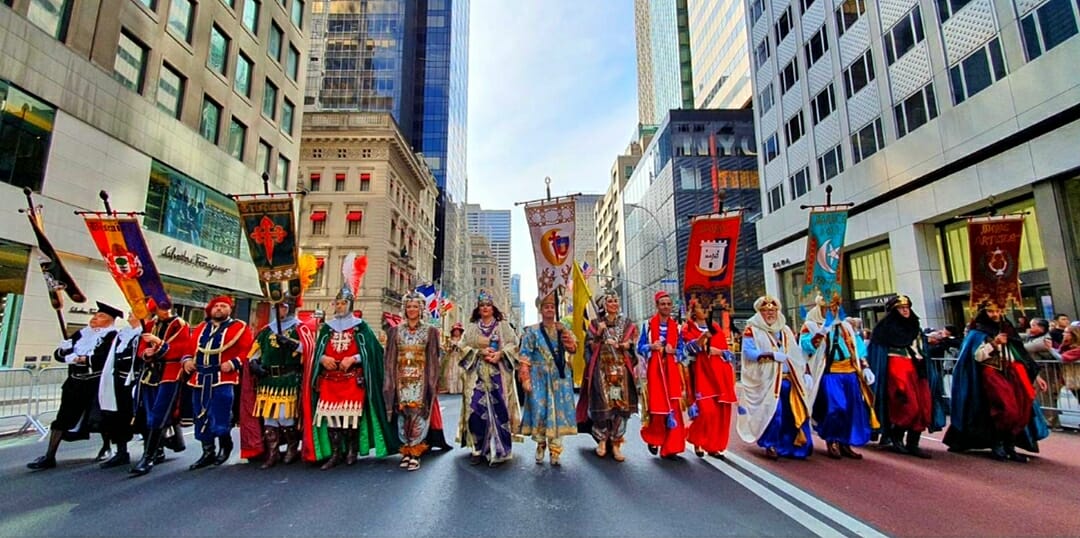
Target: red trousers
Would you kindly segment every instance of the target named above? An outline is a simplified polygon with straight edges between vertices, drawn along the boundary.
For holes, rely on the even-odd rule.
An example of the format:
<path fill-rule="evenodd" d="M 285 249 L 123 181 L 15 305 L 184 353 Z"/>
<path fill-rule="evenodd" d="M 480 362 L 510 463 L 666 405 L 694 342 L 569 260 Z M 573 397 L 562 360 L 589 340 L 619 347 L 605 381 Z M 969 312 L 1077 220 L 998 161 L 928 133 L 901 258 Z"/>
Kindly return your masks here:
<path fill-rule="evenodd" d="M 887 408 L 891 425 L 898 429 L 922 432 L 928 428 L 932 415 L 929 383 L 927 379 L 918 377 L 915 360 L 910 358 L 890 355 L 888 359 L 887 374 Z"/>
<path fill-rule="evenodd" d="M 981 367 L 981 376 L 984 390 L 988 403 L 993 428 L 999 434 L 1013 436 L 1020 434 L 1031 420 L 1033 412 L 1034 389 L 1022 364 L 1011 361 L 1001 370 L 985 365 Z"/>
<path fill-rule="evenodd" d="M 662 456 L 677 454 L 685 450 L 686 434 L 682 416 L 683 383 L 680 367 L 671 355 L 650 360 L 647 369 L 648 400 L 646 404 L 646 412 L 650 413 L 649 425 L 641 430 L 642 439 L 649 445 L 659 446 Z M 669 417 L 674 419 L 674 427 L 668 428 Z"/>

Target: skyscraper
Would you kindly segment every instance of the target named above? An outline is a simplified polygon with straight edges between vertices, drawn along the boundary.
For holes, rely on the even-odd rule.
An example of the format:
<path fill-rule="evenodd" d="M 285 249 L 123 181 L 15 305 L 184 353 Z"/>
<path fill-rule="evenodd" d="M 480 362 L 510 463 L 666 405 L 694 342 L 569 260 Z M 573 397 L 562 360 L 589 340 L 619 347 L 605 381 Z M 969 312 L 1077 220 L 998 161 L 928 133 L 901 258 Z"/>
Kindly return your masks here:
<path fill-rule="evenodd" d="M 690 49 L 692 53 L 692 67 L 694 98 L 694 107 L 714 109 L 727 108 L 744 108 L 750 105 L 752 94 L 750 59 L 747 46 L 744 0 L 691 0 L 689 4 Z"/>
<path fill-rule="evenodd" d="M 484 236 L 488 240 L 490 251 L 490 255 L 496 262 L 501 283 L 504 289 L 510 289 L 511 232 L 511 210 L 484 210 L 477 204 L 467 204 L 467 229 L 469 234 L 476 234 Z"/>
<path fill-rule="evenodd" d="M 635 0 L 635 34 L 637 45 L 637 55 L 639 98 L 639 123 L 653 125 L 661 123 L 670 109 L 688 109 L 694 106 L 689 19 L 687 0 Z"/>

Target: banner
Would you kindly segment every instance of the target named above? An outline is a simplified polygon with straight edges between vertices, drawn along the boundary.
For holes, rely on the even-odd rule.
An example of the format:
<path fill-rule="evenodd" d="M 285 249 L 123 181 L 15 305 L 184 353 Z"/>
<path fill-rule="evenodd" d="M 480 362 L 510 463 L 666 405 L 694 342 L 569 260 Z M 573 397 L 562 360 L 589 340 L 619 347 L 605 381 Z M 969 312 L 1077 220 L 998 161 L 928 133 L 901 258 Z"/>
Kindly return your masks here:
<path fill-rule="evenodd" d="M 42 215 L 34 206 L 29 194 L 27 195 L 31 208 L 26 212 L 36 238 L 39 251 L 39 264 L 49 290 L 50 301 L 53 309 L 60 310 L 63 306 L 62 293 L 66 293 L 73 302 L 84 303 L 86 298 L 70 274 L 64 266 L 60 257 L 45 234 L 43 227 Z"/>
<path fill-rule="evenodd" d="M 984 301 L 992 301 L 1004 308 L 1011 302 L 1021 304 L 1019 272 L 1019 259 L 1024 220 L 1024 215 L 1010 215 L 1001 217 L 970 218 L 967 225 L 969 242 L 971 288 L 970 307 L 975 308 Z"/>
<path fill-rule="evenodd" d="M 590 320 L 588 309 L 592 295 L 588 287 L 584 274 L 575 262 L 573 268 L 572 322 L 572 331 L 577 341 L 582 343 L 586 341 L 585 336 L 587 326 Z M 585 345 L 579 345 L 571 360 L 574 386 L 581 386 L 585 367 Z"/>
<path fill-rule="evenodd" d="M 525 207 L 526 219 L 531 232 L 538 284 L 539 297 L 543 297 L 560 288 L 565 289 L 570 282 L 573 262 L 576 202 L 572 198 L 564 202 L 542 203 Z"/>
<path fill-rule="evenodd" d="M 805 299 L 812 301 L 818 293 L 828 302 L 835 296 L 842 297 L 842 254 L 846 232 L 847 210 L 829 210 L 827 211 L 811 211 L 809 218 L 805 272 L 802 294 Z"/>
<path fill-rule="evenodd" d="M 684 276 L 684 294 L 687 301 L 695 294 L 703 304 L 711 304 L 718 296 L 722 298 L 721 305 L 730 305 L 738 242 L 741 228 L 741 212 L 730 212 L 725 214 L 696 217 L 692 218 Z"/>
<path fill-rule="evenodd" d="M 111 217 L 103 215 L 87 214 L 84 218 L 91 237 L 97 249 L 101 254 L 111 275 L 119 287 L 134 315 L 140 319 L 147 319 L 152 315 L 147 306 L 147 298 L 153 298 L 158 305 L 167 302 L 168 297 L 144 236 L 139 222 L 134 216 L 120 217 Z"/>
<path fill-rule="evenodd" d="M 298 248 L 296 238 L 294 207 L 292 196 L 264 197 L 255 196 L 249 199 L 237 199 L 236 201 L 245 236 L 248 242 L 250 254 L 266 293 L 272 301 L 280 301 L 282 292 L 279 282 L 288 281 L 290 293 L 295 296 L 299 294 Z"/>

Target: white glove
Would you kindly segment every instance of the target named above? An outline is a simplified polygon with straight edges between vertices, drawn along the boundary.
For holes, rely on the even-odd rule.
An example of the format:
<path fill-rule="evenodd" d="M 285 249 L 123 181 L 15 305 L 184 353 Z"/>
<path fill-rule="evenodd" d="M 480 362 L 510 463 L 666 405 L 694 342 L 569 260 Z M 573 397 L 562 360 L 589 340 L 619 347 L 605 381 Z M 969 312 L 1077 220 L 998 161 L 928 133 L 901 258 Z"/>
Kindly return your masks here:
<path fill-rule="evenodd" d="M 60 342 L 59 349 L 65 351 L 73 350 L 74 345 L 71 339 L 66 339 Z"/>
<path fill-rule="evenodd" d="M 863 377 L 867 385 L 873 385 L 876 379 L 873 373 L 869 368 L 864 368 L 862 372 Z"/>
<path fill-rule="evenodd" d="M 811 390 L 813 387 L 813 376 L 807 372 L 803 377 L 804 390 Z"/>

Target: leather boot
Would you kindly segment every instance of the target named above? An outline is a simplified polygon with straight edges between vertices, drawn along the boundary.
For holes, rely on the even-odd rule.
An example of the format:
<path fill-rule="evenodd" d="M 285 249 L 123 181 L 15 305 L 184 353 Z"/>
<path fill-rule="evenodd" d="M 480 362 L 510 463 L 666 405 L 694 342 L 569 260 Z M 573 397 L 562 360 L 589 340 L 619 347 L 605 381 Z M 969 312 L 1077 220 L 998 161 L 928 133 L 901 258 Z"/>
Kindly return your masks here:
<path fill-rule="evenodd" d="M 219 466 L 227 462 L 233 449 L 233 443 L 231 435 L 225 435 L 220 437 L 219 438 L 219 449 L 216 457 L 214 461 L 214 464 Z"/>
<path fill-rule="evenodd" d="M 921 432 L 917 432 L 913 430 L 909 430 L 907 433 L 906 449 L 907 453 L 922 459 L 931 459 L 931 455 L 920 448 L 919 445 L 921 438 Z"/>
<path fill-rule="evenodd" d="M 860 460 L 864 457 L 859 453 L 855 452 L 850 445 L 844 444 L 839 444 L 839 451 L 842 456 L 853 459 Z"/>
<path fill-rule="evenodd" d="M 156 465 L 166 462 L 165 448 L 159 443 L 153 455 L 153 463 Z"/>
<path fill-rule="evenodd" d="M 328 470 L 333 468 L 342 462 L 342 450 L 341 445 L 343 436 L 340 429 L 332 429 L 328 432 L 331 448 L 331 457 L 321 466 L 321 470 Z"/>
<path fill-rule="evenodd" d="M 1005 443 L 1003 446 L 1006 457 L 1009 461 L 1024 463 L 1028 463 L 1028 457 L 1024 455 L 1018 454 L 1015 450 L 1015 446 L 1011 443 Z"/>
<path fill-rule="evenodd" d="M 888 434 L 890 441 L 889 449 L 894 452 L 900 454 L 907 454 L 910 452 L 907 445 L 910 445 L 910 434 L 906 445 L 904 439 L 905 430 L 897 429 L 891 429 Z"/>
<path fill-rule="evenodd" d="M 144 448 L 142 456 L 135 466 L 130 471 L 130 473 L 139 476 L 149 473 L 157 462 L 155 456 L 159 448 L 159 444 L 161 439 L 161 430 L 155 429 L 150 431 L 144 444 Z"/>
<path fill-rule="evenodd" d="M 259 469 L 268 469 L 276 465 L 280 459 L 281 455 L 278 445 L 280 437 L 280 429 L 276 427 L 264 427 L 263 432 L 263 444 L 265 456 L 264 462 Z"/>
<path fill-rule="evenodd" d="M 346 465 L 352 465 L 356 463 L 358 454 L 358 445 L 359 443 L 358 432 L 354 430 L 345 430 L 343 434 L 345 438 L 345 442 L 347 449 L 347 451 L 345 459 Z"/>
<path fill-rule="evenodd" d="M 214 464 L 215 458 L 215 448 L 214 439 L 209 439 L 211 440 L 202 441 L 202 447 L 203 453 L 196 461 L 196 462 L 189 466 L 189 470 L 194 470 L 203 468 Z"/>
<path fill-rule="evenodd" d="M 100 468 L 104 469 L 130 464 L 130 456 L 127 450 L 126 443 L 116 443 L 116 450 L 114 454 L 111 458 L 100 464 Z"/>
<path fill-rule="evenodd" d="M 617 462 L 623 462 L 626 458 L 622 451 L 623 440 L 617 441 L 612 441 L 612 451 L 613 459 Z"/>
<path fill-rule="evenodd" d="M 171 434 L 165 437 L 163 445 L 167 448 L 176 453 L 183 452 L 186 448 L 183 431 L 179 425 L 173 425 L 168 428 L 171 432 Z"/>
<path fill-rule="evenodd" d="M 299 447 L 300 441 L 300 431 L 295 427 L 286 427 L 281 429 L 287 446 L 287 450 L 283 459 L 282 462 L 287 465 L 292 463 L 298 460 L 300 455 Z"/>

